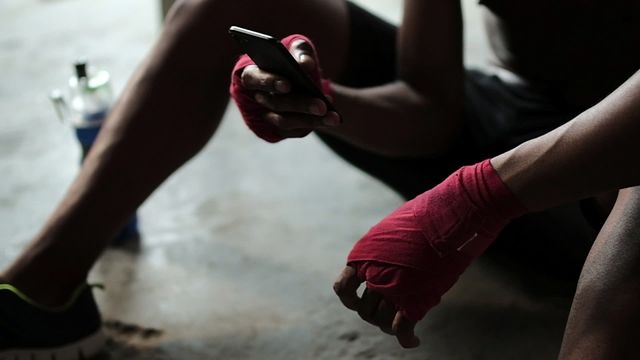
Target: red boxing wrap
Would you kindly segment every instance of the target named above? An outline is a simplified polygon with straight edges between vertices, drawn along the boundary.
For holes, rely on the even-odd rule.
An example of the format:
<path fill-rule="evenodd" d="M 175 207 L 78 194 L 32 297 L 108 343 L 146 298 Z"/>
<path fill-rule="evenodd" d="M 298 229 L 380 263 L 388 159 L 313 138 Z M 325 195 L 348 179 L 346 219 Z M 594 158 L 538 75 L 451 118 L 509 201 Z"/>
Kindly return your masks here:
<path fill-rule="evenodd" d="M 356 243 L 348 257 L 348 264 L 356 269 L 357 276 L 366 282 L 368 288 L 382 294 L 389 301 L 410 321 L 420 321 L 433 306 L 438 304 L 442 295 L 451 288 L 461 274 L 475 258 L 481 255 L 510 220 L 525 213 L 526 209 L 501 180 L 488 159 L 475 165 L 463 167 L 455 172 L 437 186 L 406 203 L 376 225 Z"/>
<path fill-rule="evenodd" d="M 259 137 L 269 142 L 274 143 L 285 139 L 279 132 L 277 127 L 264 119 L 264 115 L 271 110 L 256 102 L 254 97 L 257 91 L 247 89 L 242 86 L 241 79 L 241 75 L 244 68 L 255 63 L 245 54 L 240 57 L 233 68 L 230 87 L 229 91 L 231 96 L 236 103 L 247 126 Z M 296 40 L 302 40 L 310 44 L 314 53 L 317 66 L 313 72 L 309 74 L 314 83 L 319 86 L 325 96 L 330 97 L 330 81 L 322 78 L 317 52 L 315 47 L 311 40 L 302 35 L 294 34 L 282 39 L 281 42 L 288 50 Z"/>

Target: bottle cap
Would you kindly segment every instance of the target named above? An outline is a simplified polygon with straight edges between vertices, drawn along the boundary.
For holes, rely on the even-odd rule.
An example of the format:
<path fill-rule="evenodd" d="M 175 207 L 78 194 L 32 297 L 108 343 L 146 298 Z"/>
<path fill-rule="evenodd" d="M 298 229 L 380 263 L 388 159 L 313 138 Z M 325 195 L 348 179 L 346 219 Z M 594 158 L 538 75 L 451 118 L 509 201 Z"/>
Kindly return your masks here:
<path fill-rule="evenodd" d="M 87 61 L 85 60 L 79 60 L 74 63 L 75 73 L 76 71 L 76 77 L 79 79 L 83 78 L 87 78 Z"/>

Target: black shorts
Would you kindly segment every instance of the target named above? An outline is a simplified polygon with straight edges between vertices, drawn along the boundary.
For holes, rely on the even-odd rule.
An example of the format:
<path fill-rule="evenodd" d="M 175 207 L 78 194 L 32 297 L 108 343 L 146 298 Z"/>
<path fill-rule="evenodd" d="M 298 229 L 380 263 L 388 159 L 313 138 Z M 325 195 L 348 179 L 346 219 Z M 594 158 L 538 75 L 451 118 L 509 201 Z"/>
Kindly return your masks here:
<path fill-rule="evenodd" d="M 562 105 L 556 103 L 522 83 L 504 81 L 496 74 L 475 70 L 467 70 L 465 82 L 465 103 L 464 130 L 449 152 L 437 157 L 390 158 L 365 151 L 329 135 L 317 134 L 332 150 L 348 162 L 385 183 L 406 199 L 410 199 L 434 186 L 461 166 L 474 163 L 505 151 L 525 141 L 545 133 L 571 119 L 575 114 L 564 111 Z M 570 207 L 526 216 L 512 223 L 503 233 L 502 238 L 509 237 L 508 241 L 496 241 L 511 252 L 527 252 L 526 257 L 541 259 L 546 268 L 560 268 L 574 275 L 578 273 L 593 240 L 595 232 L 584 228 L 586 224 L 578 205 L 574 204 Z M 350 45 L 348 63 L 343 75 L 335 82 L 352 87 L 369 87 L 394 81 L 396 77 L 396 27 L 349 2 L 350 24 Z M 524 242 L 533 246 L 522 246 Z"/>

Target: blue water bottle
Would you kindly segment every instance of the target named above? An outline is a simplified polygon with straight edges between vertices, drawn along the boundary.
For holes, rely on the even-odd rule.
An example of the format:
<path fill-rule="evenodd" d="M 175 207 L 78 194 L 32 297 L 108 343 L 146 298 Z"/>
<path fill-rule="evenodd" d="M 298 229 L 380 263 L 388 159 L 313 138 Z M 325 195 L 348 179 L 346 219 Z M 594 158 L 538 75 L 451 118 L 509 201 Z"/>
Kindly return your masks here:
<path fill-rule="evenodd" d="M 69 93 L 67 102 L 61 91 L 55 90 L 50 96 L 59 117 L 63 121 L 71 123 L 81 147 L 82 153 L 81 162 L 83 162 L 95 140 L 101 128 L 103 122 L 106 118 L 113 102 L 113 97 L 110 82 L 110 74 L 104 70 L 94 70 L 88 67 L 86 61 L 78 61 L 74 63 L 75 75 L 70 78 L 68 84 Z M 139 239 L 137 215 L 134 214 L 124 227 L 112 241 L 112 245 L 121 245 Z"/>

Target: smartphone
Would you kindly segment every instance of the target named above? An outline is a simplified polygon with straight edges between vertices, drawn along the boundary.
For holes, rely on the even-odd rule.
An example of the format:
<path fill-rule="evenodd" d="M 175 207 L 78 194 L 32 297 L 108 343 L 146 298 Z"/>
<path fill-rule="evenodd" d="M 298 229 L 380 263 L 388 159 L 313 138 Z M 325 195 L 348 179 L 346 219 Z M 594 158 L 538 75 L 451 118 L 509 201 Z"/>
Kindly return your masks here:
<path fill-rule="evenodd" d="M 329 110 L 335 111 L 331 104 L 321 91 L 280 41 L 280 40 L 271 36 L 236 26 L 229 27 L 229 34 L 234 38 L 241 48 L 256 64 L 261 69 L 281 76 L 290 81 L 293 89 L 304 94 L 321 99 L 325 102 Z"/>

